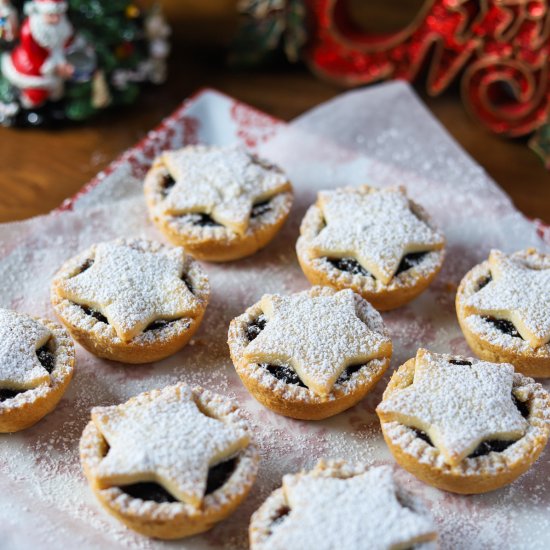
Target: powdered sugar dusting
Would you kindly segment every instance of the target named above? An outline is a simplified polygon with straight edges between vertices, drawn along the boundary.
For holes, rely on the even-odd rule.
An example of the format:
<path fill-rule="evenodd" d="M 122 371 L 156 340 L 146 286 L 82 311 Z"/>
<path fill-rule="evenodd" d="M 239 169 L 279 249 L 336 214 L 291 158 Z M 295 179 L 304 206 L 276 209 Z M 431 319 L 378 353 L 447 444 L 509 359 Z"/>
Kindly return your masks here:
<path fill-rule="evenodd" d="M 539 348 L 550 341 L 550 266 L 543 265 L 538 267 L 527 265 L 521 256 L 507 255 L 497 250 L 493 250 L 489 257 L 489 263 L 492 280 L 477 292 L 474 293 L 465 300 L 465 305 L 471 307 L 476 314 L 492 314 L 512 321 L 523 338 L 528 341 L 532 348 Z"/>
<path fill-rule="evenodd" d="M 41 364 L 36 354 L 37 349 L 44 345 L 51 336 L 51 332 L 41 323 L 25 315 L 9 310 L 0 308 L 0 389 L 24 390 L 34 388 L 46 382 L 50 379 L 49 373 Z"/>
<path fill-rule="evenodd" d="M 411 210 L 408 198 L 402 188 L 375 189 L 364 186 L 360 188 L 349 188 L 319 193 L 319 203 L 327 225 L 312 241 L 311 245 L 318 255 L 333 257 L 353 256 L 366 269 L 385 284 L 390 282 L 403 256 L 408 253 L 428 251 L 443 248 L 444 238 L 442 234 L 417 217 Z"/>
<path fill-rule="evenodd" d="M 286 475 L 283 479 L 283 492 L 286 504 L 290 507 L 290 515 L 277 526 L 272 527 L 272 533 L 263 544 L 255 546 L 254 550 L 270 550 L 296 548 L 307 550 L 327 550 L 336 548 L 386 550 L 397 547 L 404 548 L 433 540 L 436 536 L 431 518 L 401 505 L 396 494 L 396 487 L 391 468 L 387 466 L 379 466 L 347 479 L 311 474 Z"/>
<path fill-rule="evenodd" d="M 184 317 L 193 311 L 197 305 L 196 300 L 182 279 L 185 257 L 184 249 L 177 247 L 164 247 L 144 241 L 119 241 L 97 244 L 90 252 L 91 266 L 72 277 L 58 279 L 54 284 L 54 290 L 71 301 L 91 307 L 101 312 L 115 328 L 118 336 L 125 341 L 131 340 L 152 322 L 158 319 L 172 319 Z"/>
<path fill-rule="evenodd" d="M 257 202 L 265 200 L 288 188 L 288 179 L 278 168 L 260 161 L 240 147 L 208 147 L 199 145 L 187 147 L 177 151 L 164 152 L 162 158 L 176 183 L 160 206 L 163 212 L 170 215 L 177 215 L 193 213 L 207 213 L 215 220 L 241 234 L 246 232 L 252 207 Z"/>
<path fill-rule="evenodd" d="M 371 181 L 383 186 L 405 181 L 409 194 L 427 207 L 446 233 L 449 251 L 441 274 L 430 288 L 407 306 L 383 315 L 394 342 L 393 367 L 412 357 L 420 345 L 440 352 L 468 353 L 454 310 L 455 287 L 469 268 L 486 258 L 490 247 L 510 251 L 540 245 L 533 225 L 514 209 L 508 197 L 452 141 L 402 82 L 345 95 L 319 112 L 307 114 L 299 123 L 324 132 L 327 140 L 280 124 L 274 140 L 262 145 L 262 155 L 282 165 L 295 184 L 296 202 L 288 222 L 268 248 L 249 259 L 221 266 L 206 265 L 213 289 L 210 305 L 198 333 L 185 349 L 161 362 L 129 369 L 93 356 L 77 346 L 77 366 L 72 383 L 57 409 L 35 426 L 23 432 L 4 437 L 0 449 L 0 540 L 10 550 L 26 550 L 33 547 L 53 548 L 159 550 L 182 545 L 191 550 L 243 550 L 248 548 L 248 525 L 251 515 L 287 473 L 311 468 L 320 457 L 339 457 L 364 464 L 393 463 L 374 411 L 392 372 L 387 374 L 359 405 L 331 419 L 313 423 L 283 418 L 263 408 L 242 386 L 229 358 L 226 341 L 229 322 L 266 293 L 292 293 L 309 287 L 298 266 L 294 249 L 300 221 L 319 190 Z M 132 533 L 100 508 L 83 477 L 78 458 L 78 441 L 94 406 L 118 404 L 141 392 L 183 381 L 229 396 L 245 410 L 263 455 L 257 481 L 251 492 L 233 516 L 203 535 L 175 543 L 158 542 Z M 137 198 L 113 203 L 89 202 L 94 208 L 0 226 L 0 306 L 52 318 L 48 288 L 52 276 L 64 261 L 97 242 L 124 236 L 163 239 L 149 223 L 144 201 L 137 192 Z M 467 497 L 446 493 L 425 485 L 400 468 L 394 468 L 397 480 L 427 500 L 440 533 L 440 547 L 464 550 L 479 548 L 546 550 L 550 543 L 550 448 L 528 472 L 511 485 L 492 493 Z M 233 126 L 225 125 L 232 99 L 208 91 L 195 106 L 194 114 L 204 121 L 199 135 L 210 143 L 227 143 L 233 140 Z M 159 132 L 154 139 L 170 148 L 182 146 Z"/>
<path fill-rule="evenodd" d="M 425 431 L 442 454 L 447 464 L 456 466 L 483 441 L 499 439 L 512 440 L 518 439 L 526 432 L 528 424 L 513 403 L 512 392 L 514 369 L 512 365 L 490 363 L 470 358 L 458 360 L 456 365 L 449 361 L 457 361 L 450 355 L 437 355 L 421 349 L 416 353 L 414 383 L 406 388 L 395 392 L 382 402 L 377 409 L 385 421 L 394 420 Z"/>
<path fill-rule="evenodd" d="M 95 407 L 92 411 L 92 420 L 110 445 L 109 453 L 96 468 L 95 477 L 101 488 L 157 479 L 175 498 L 198 507 L 204 494 L 209 466 L 213 466 L 241 450 L 249 441 L 248 431 L 238 424 L 232 425 L 214 417 L 207 416 L 198 407 L 190 387 L 183 385 L 166 387 L 160 391 L 142 394 L 121 405 L 109 407 Z M 216 411 L 207 411 L 212 415 Z"/>
<path fill-rule="evenodd" d="M 354 293 L 348 289 L 334 294 L 328 293 L 313 296 L 308 293 L 301 293 L 290 296 L 271 295 L 262 297 L 261 305 L 268 322 L 265 328 L 244 350 L 244 358 L 255 363 L 290 364 L 309 388 L 321 395 L 329 394 L 334 384 L 345 368 L 349 365 L 363 364 L 374 358 L 387 357 L 391 352 L 391 342 L 385 335 L 372 331 L 361 321 L 356 312 Z"/>
<path fill-rule="evenodd" d="M 168 216 L 168 223 L 173 230 L 177 232 L 183 232 L 191 238 L 199 239 L 210 238 L 217 240 L 225 240 L 229 245 L 239 240 L 241 236 L 227 227 L 220 225 L 204 226 L 195 222 L 200 220 L 201 214 L 185 214 L 180 216 Z M 273 197 L 269 202 L 270 209 L 261 215 L 250 219 L 247 228 L 246 234 L 255 233 L 262 228 L 275 225 L 280 221 L 282 217 L 287 215 L 292 203 L 292 194 L 288 192 L 284 192 Z"/>
<path fill-rule="evenodd" d="M 481 316 L 477 315 L 471 315 L 466 318 L 465 322 L 470 330 L 480 336 L 485 340 L 494 345 L 500 348 L 524 354 L 534 354 L 535 357 L 550 357 L 550 345 L 548 344 L 533 349 L 529 343 L 521 338 L 515 337 L 505 333 L 500 330 Z"/>

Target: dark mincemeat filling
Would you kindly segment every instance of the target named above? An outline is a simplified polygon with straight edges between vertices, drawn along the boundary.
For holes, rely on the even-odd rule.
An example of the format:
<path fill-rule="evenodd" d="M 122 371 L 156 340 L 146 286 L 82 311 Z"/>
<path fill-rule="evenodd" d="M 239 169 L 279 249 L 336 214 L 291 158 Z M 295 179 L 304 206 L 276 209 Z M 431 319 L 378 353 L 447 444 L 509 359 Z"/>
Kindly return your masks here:
<path fill-rule="evenodd" d="M 300 378 L 293 368 L 285 365 L 283 366 L 268 364 L 261 364 L 260 366 L 267 370 L 271 375 L 287 384 L 297 385 L 305 388 L 307 387 Z"/>
<path fill-rule="evenodd" d="M 235 470 L 238 462 L 238 456 L 229 460 L 223 462 L 209 469 L 205 494 L 207 495 L 212 493 L 222 487 L 229 479 Z"/>
<path fill-rule="evenodd" d="M 498 440 L 490 440 L 480 443 L 478 446 L 467 458 L 474 458 L 487 455 L 491 452 L 502 452 L 515 443 L 517 440 L 512 441 Z M 511 395 L 515 405 L 524 418 L 529 417 L 529 409 L 527 404 L 518 400 L 515 396 Z M 429 436 L 423 431 L 412 427 L 409 429 L 413 430 L 418 438 L 424 441 L 430 446 L 434 446 Z"/>
<path fill-rule="evenodd" d="M 162 183 L 162 193 L 163 197 L 167 196 L 169 191 L 176 183 L 175 179 L 171 176 L 172 175 L 168 173 L 163 176 Z"/>
<path fill-rule="evenodd" d="M 280 525 L 287 517 L 291 511 L 290 507 L 285 505 L 278 509 L 275 516 L 271 520 L 270 529 L 270 533 L 276 527 Z"/>
<path fill-rule="evenodd" d="M 518 338 L 523 339 L 523 338 L 515 326 L 512 322 L 504 319 L 499 319 L 489 316 L 482 316 L 482 319 L 494 326 L 499 331 L 510 336 Z"/>
<path fill-rule="evenodd" d="M 255 204 L 252 208 L 250 217 L 254 219 L 259 217 L 264 214 L 272 210 L 271 199 Z"/>
<path fill-rule="evenodd" d="M 209 214 L 203 213 L 194 213 L 193 225 L 201 227 L 222 227 L 223 225 L 215 221 Z M 272 210 L 271 199 L 254 205 L 252 208 L 250 216 L 252 219 L 257 218 L 266 213 Z M 189 214 L 185 214 L 184 216 L 189 216 Z"/>
<path fill-rule="evenodd" d="M 152 482 L 143 482 L 119 487 L 123 492 L 135 498 L 147 501 L 153 501 L 159 503 L 166 503 L 179 502 L 174 497 L 159 484 Z M 235 470 L 237 463 L 237 456 L 210 468 L 208 473 L 207 484 L 205 495 L 211 494 L 225 484 Z"/>
<path fill-rule="evenodd" d="M 174 322 L 174 320 L 164 320 L 160 319 L 153 322 L 148 325 L 143 331 L 143 332 L 147 332 L 162 329 L 166 327 L 168 325 Z"/>
<path fill-rule="evenodd" d="M 188 289 L 193 295 L 194 293 L 194 289 L 193 285 L 190 280 L 187 274 L 183 273 L 181 276 L 182 281 L 184 282 Z"/>
<path fill-rule="evenodd" d="M 368 276 L 374 278 L 372 274 L 361 266 L 355 259 L 351 258 L 345 258 L 333 259 L 327 258 L 327 260 L 332 266 L 341 271 L 349 272 L 354 275 L 359 275 Z"/>
<path fill-rule="evenodd" d="M 47 372 L 51 374 L 54 369 L 55 365 L 55 357 L 53 353 L 49 348 L 48 343 L 39 348 L 36 352 L 37 357 L 42 366 L 46 369 Z M 29 390 L 22 390 L 0 389 L 0 402 L 3 402 Z"/>
<path fill-rule="evenodd" d="M 484 320 L 492 325 L 501 332 L 510 336 L 518 338 L 523 339 L 523 338 L 515 326 L 510 320 L 500 319 L 487 315 L 482 317 Z M 478 292 L 486 286 L 492 281 L 492 276 L 490 272 L 487 276 L 482 278 L 478 283 L 476 292 Z"/>
<path fill-rule="evenodd" d="M 492 281 L 492 276 L 490 273 L 489 275 L 481 279 L 478 284 L 476 293 L 477 292 L 478 292 L 486 286 Z"/>
<path fill-rule="evenodd" d="M 84 272 L 90 268 L 94 264 L 94 260 L 90 258 L 83 263 L 78 274 L 80 274 Z"/>
<path fill-rule="evenodd" d="M 92 308 L 82 305 L 78 306 L 83 310 L 85 314 L 92 317 L 98 321 L 104 323 L 108 325 L 110 324 L 107 318 L 100 312 Z M 179 319 L 175 319 L 165 320 L 162 319 L 151 322 L 142 332 L 147 332 L 164 328 L 172 323 L 176 322 Z"/>
<path fill-rule="evenodd" d="M 85 314 L 92 317 L 98 321 L 106 324 L 110 324 L 107 318 L 100 312 L 94 309 L 87 306 L 78 304 L 80 308 L 84 311 Z"/>
<path fill-rule="evenodd" d="M 166 503 L 179 502 L 174 497 L 159 484 L 152 482 L 143 482 L 119 487 L 122 491 L 132 497 L 147 501 L 153 501 L 159 503 Z"/>
<path fill-rule="evenodd" d="M 307 388 L 307 387 L 292 367 L 287 365 L 279 366 L 281 365 L 264 364 L 260 364 L 260 366 L 266 369 L 271 375 L 287 384 L 297 385 L 301 387 Z M 366 366 L 363 364 L 358 365 L 352 365 L 347 367 L 336 381 L 337 384 L 341 384 L 347 382 L 355 372 L 359 371 L 362 367 Z"/>
<path fill-rule="evenodd" d="M 329 263 L 338 270 L 348 272 L 354 275 L 361 275 L 375 278 L 374 275 L 364 268 L 353 258 L 335 258 L 337 259 L 325 258 Z M 429 252 L 417 252 L 405 255 L 402 259 L 394 275 L 397 276 L 401 273 L 406 271 L 420 264 L 428 253 Z"/>
<path fill-rule="evenodd" d="M 221 227 L 221 224 L 217 223 L 211 216 L 205 213 L 193 214 L 197 217 L 192 221 L 193 225 L 201 227 L 217 227 L 215 226 Z"/>
<path fill-rule="evenodd" d="M 47 372 L 51 374 L 55 366 L 55 358 L 53 352 L 49 348 L 48 343 L 45 344 L 35 352 L 41 364 L 47 371 Z"/>
<path fill-rule="evenodd" d="M 308 388 L 306 386 L 292 367 L 287 365 L 264 364 L 259 365 L 267 370 L 271 375 L 287 384 L 297 385 L 301 387 Z M 249 324 L 246 329 L 247 337 L 249 341 L 253 341 L 266 326 L 267 320 L 262 313 L 260 316 Z M 336 383 L 343 383 L 348 381 L 354 373 L 361 369 L 365 364 L 358 365 L 350 365 L 341 374 Z"/>
<path fill-rule="evenodd" d="M 419 265 L 427 255 L 429 252 L 416 252 L 407 254 L 403 257 L 398 267 L 394 276 L 396 276 L 403 272 L 408 270 L 414 267 Z"/>
<path fill-rule="evenodd" d="M 23 392 L 24 391 L 16 390 L 4 389 L 0 389 L 0 402 L 2 402 L 12 398 Z"/>
<path fill-rule="evenodd" d="M 257 319 L 253 321 L 246 327 L 247 337 L 250 342 L 254 340 L 260 333 L 265 327 L 267 323 L 266 317 L 262 313 Z"/>
<path fill-rule="evenodd" d="M 356 365 L 351 365 L 347 367 L 345 369 L 337 380 L 337 383 L 343 383 L 348 381 L 355 372 L 357 372 L 366 365 L 364 364 L 360 364 Z"/>

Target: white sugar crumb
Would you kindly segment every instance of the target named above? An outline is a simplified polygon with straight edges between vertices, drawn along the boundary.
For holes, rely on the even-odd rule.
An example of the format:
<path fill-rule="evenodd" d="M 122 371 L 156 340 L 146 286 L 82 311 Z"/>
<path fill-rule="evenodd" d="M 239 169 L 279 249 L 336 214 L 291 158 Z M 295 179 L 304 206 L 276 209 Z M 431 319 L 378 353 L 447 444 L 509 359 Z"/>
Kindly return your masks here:
<path fill-rule="evenodd" d="M 41 384 L 49 381 L 50 377 L 49 373 L 41 364 L 37 356 L 36 351 L 47 342 L 51 335 L 50 330 L 38 321 L 17 312 L 0 308 L 0 389 L 10 389 L 14 390 L 35 388 Z"/>

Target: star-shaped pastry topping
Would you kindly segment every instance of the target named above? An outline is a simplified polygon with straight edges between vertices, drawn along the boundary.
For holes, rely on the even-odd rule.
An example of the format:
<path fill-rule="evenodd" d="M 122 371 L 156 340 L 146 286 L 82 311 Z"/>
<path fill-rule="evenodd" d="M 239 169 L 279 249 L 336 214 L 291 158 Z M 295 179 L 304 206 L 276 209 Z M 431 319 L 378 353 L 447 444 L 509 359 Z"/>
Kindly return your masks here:
<path fill-rule="evenodd" d="M 249 443 L 249 435 L 243 428 L 203 414 L 196 405 L 191 388 L 182 383 L 157 391 L 141 394 L 118 406 L 97 407 L 92 410 L 92 420 L 109 444 L 109 452 L 97 467 L 96 478 L 101 488 L 144 482 L 157 482 L 180 501 L 199 508 L 205 492 L 209 467 L 217 464 L 234 455 Z"/>
<path fill-rule="evenodd" d="M 240 234 L 244 234 L 248 227 L 251 210 L 254 204 L 267 200 L 276 194 L 290 189 L 290 185 L 285 175 L 277 168 L 259 160 L 241 148 L 233 146 L 225 147 L 190 146 L 179 150 L 164 153 L 163 160 L 169 172 L 176 181 L 162 205 L 165 213 L 172 215 L 180 215 L 190 213 L 207 213 L 217 222 Z"/>
<path fill-rule="evenodd" d="M 147 247 L 150 243 L 146 241 L 129 241 L 119 240 L 96 245 L 93 265 L 73 278 L 61 280 L 57 289 L 62 296 L 74 302 L 100 311 L 114 328 L 119 338 L 128 342 L 155 320 L 181 318 L 192 313 L 197 305 L 197 301 L 181 278 L 184 266 L 185 254 L 181 247 L 159 247 L 154 251 Z"/>
<path fill-rule="evenodd" d="M 50 380 L 50 374 L 41 364 L 35 352 L 49 340 L 51 333 L 45 326 L 28 316 L 6 309 L 0 309 L 0 389 L 21 390 L 32 389 Z"/>
<path fill-rule="evenodd" d="M 291 513 L 274 529 L 268 540 L 270 549 L 331 550 L 338 548 L 349 550 L 389 550 L 397 548 L 411 548 L 417 544 L 434 540 L 436 535 L 432 521 L 426 516 L 403 506 L 396 497 L 396 487 L 390 466 L 373 467 L 361 475 L 345 479 L 307 475 L 286 475 L 283 480 L 283 492 Z"/>
<path fill-rule="evenodd" d="M 468 313 L 486 314 L 512 322 L 522 337 L 535 349 L 550 341 L 550 269 L 535 269 L 529 267 L 519 259 L 505 254 L 497 250 L 492 250 L 489 256 L 489 263 L 492 279 L 487 285 L 467 299 L 466 306 Z"/>
<path fill-rule="evenodd" d="M 352 257 L 384 284 L 388 284 L 394 275 L 403 257 L 409 253 L 429 251 L 444 248 L 444 236 L 416 216 L 412 211 L 404 187 L 379 189 L 364 187 L 357 189 L 349 188 L 319 193 L 318 203 L 323 213 L 326 225 L 312 241 L 312 247 L 316 254 L 333 258 Z"/>
<path fill-rule="evenodd" d="M 440 450 L 446 463 L 454 467 L 474 451 L 481 442 L 491 440 L 513 441 L 523 437 L 528 425 L 515 405 L 512 398 L 514 367 L 509 364 L 496 364 L 469 358 L 457 360 L 449 355 L 434 354 L 420 348 L 416 355 L 414 380 L 413 384 L 392 394 L 378 406 L 377 411 L 382 421 L 395 421 L 421 430 L 428 434 L 433 444 Z"/>
<path fill-rule="evenodd" d="M 374 358 L 387 357 L 391 355 L 392 346 L 389 338 L 382 334 L 373 331 L 357 316 L 354 294 L 351 290 L 343 290 L 337 293 L 312 296 L 306 292 L 285 297 L 277 295 L 265 295 L 261 301 L 261 307 L 268 321 L 264 329 L 244 350 L 244 356 L 249 362 L 292 366 L 302 381 L 316 394 L 326 396 L 330 393 L 335 382 L 347 366 L 363 364 Z"/>

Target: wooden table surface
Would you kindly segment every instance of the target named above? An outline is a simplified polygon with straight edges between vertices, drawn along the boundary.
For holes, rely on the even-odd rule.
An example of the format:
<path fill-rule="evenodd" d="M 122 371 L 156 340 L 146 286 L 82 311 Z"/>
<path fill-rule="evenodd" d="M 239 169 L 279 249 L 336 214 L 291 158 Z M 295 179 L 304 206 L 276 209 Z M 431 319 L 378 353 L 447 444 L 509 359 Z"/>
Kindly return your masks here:
<path fill-rule="evenodd" d="M 175 39 L 169 82 L 162 87 L 147 90 L 135 106 L 103 114 L 89 125 L 56 131 L 0 129 L 0 221 L 16 220 L 48 212 L 74 193 L 125 149 L 131 146 L 168 114 L 187 96 L 200 87 L 211 86 L 285 120 L 289 120 L 321 102 L 328 100 L 342 91 L 338 87 L 317 80 L 303 67 L 287 67 L 246 72 L 230 70 L 224 65 L 224 46 L 233 27 L 223 17 L 210 15 L 206 20 L 202 12 L 198 19 L 188 15 L 173 21 Z M 455 138 L 511 196 L 518 208 L 528 216 L 539 218 L 550 224 L 550 175 L 522 140 L 506 140 L 490 135 L 465 113 L 456 92 L 451 91 L 438 98 L 426 98 L 419 82 L 417 89 L 435 115 Z"/>

